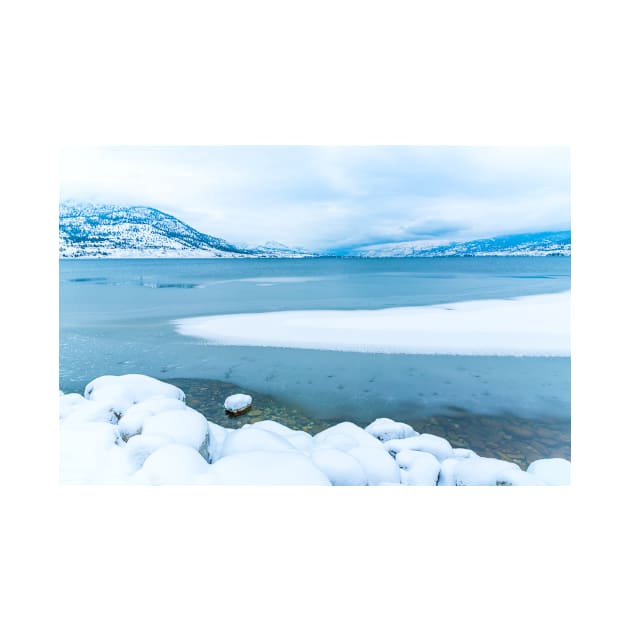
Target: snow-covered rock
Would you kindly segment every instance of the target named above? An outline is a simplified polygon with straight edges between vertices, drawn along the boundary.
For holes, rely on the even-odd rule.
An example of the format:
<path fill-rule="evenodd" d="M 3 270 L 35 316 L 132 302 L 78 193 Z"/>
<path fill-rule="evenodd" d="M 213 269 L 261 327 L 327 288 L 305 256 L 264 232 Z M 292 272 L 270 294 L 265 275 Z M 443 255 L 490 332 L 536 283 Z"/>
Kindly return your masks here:
<path fill-rule="evenodd" d="M 400 439 L 390 440 L 384 443 L 385 449 L 394 456 L 401 451 L 408 450 L 420 451 L 433 454 L 440 461 L 453 456 L 453 450 L 449 442 L 445 439 L 441 437 L 426 433 L 421 435 Z"/>
<path fill-rule="evenodd" d="M 516 464 L 494 458 L 480 457 L 459 459 L 454 471 L 455 481 L 455 485 L 494 486 L 505 482 L 506 476 L 510 471 L 522 471 Z"/>
<path fill-rule="evenodd" d="M 101 376 L 86 387 L 85 395 L 60 393 L 59 403 L 60 433 L 60 475 L 62 483 L 103 484 L 131 484 L 362 485 L 565 485 L 570 484 L 570 461 L 558 458 L 536 460 L 524 471 L 514 463 L 478 455 L 470 449 L 453 447 L 443 438 L 429 434 L 418 435 L 410 426 L 387 418 L 379 418 L 364 429 L 351 422 L 341 422 L 313 436 L 266 419 L 234 430 L 208 421 L 203 415 L 186 405 L 182 391 L 166 383 L 141 375 Z"/>
<path fill-rule="evenodd" d="M 378 418 L 366 427 L 364 430 L 383 442 L 395 439 L 401 439 L 419 435 L 410 425 L 387 418 Z"/>
<path fill-rule="evenodd" d="M 464 448 L 453 448 L 453 457 L 461 459 L 469 458 L 474 457 L 479 457 L 473 450 Z"/>
<path fill-rule="evenodd" d="M 141 469 L 132 476 L 132 482 L 150 485 L 194 485 L 197 481 L 197 477 L 208 471 L 209 465 L 195 448 L 178 444 L 170 444 L 157 449 L 148 456 Z"/>
<path fill-rule="evenodd" d="M 85 422 L 102 422 L 116 424 L 117 418 L 109 405 L 86 399 L 82 396 L 78 394 L 68 394 L 60 397 L 60 404 L 59 413 L 60 421 L 68 423 Z"/>
<path fill-rule="evenodd" d="M 243 425 L 246 427 L 253 427 L 273 433 L 282 437 L 287 438 L 291 436 L 295 431 L 292 429 L 276 421 L 270 420 L 263 420 L 256 422 L 249 425 Z"/>
<path fill-rule="evenodd" d="M 181 400 L 173 398 L 158 397 L 154 397 L 134 405 L 125 411 L 118 422 L 118 427 L 122 437 L 126 440 L 132 436 L 141 433 L 143 429 L 144 423 L 148 417 L 168 411 L 181 410 L 186 408 L 185 403 Z"/>
<path fill-rule="evenodd" d="M 245 394 L 235 394 L 226 398 L 224 405 L 225 410 L 230 413 L 235 414 L 243 413 L 251 407 L 252 403 L 252 396 Z"/>
<path fill-rule="evenodd" d="M 278 422 L 271 420 L 263 420 L 244 427 L 252 427 L 270 432 L 285 439 L 295 448 L 307 454 L 313 449 L 313 437 L 305 431 L 297 430 L 292 429 Z"/>
<path fill-rule="evenodd" d="M 125 457 L 120 436 L 116 426 L 105 422 L 78 422 L 61 424 L 59 433 L 60 453 L 60 482 L 66 484 L 92 484 L 115 483 L 117 478 L 121 478 L 127 473 L 124 469 Z"/>
<path fill-rule="evenodd" d="M 234 431 L 234 429 L 227 428 L 210 421 L 208 421 L 209 442 L 208 453 L 208 461 L 211 463 L 217 461 L 221 456 L 223 444 L 228 433 Z"/>
<path fill-rule="evenodd" d="M 292 434 L 286 437 L 287 441 L 296 449 L 306 454 L 310 454 L 313 449 L 314 444 L 314 440 L 312 436 L 304 431 L 293 431 Z"/>
<path fill-rule="evenodd" d="M 400 475 L 399 468 L 394 460 L 382 447 L 366 446 L 360 446 L 349 449 L 347 453 L 356 459 L 361 465 L 367 477 L 367 485 L 400 484 Z"/>
<path fill-rule="evenodd" d="M 547 459 L 540 459 L 533 462 L 527 467 L 527 472 L 533 475 L 544 482 L 548 485 L 570 485 L 570 472 L 571 466 L 568 460 L 561 458 L 549 458 Z"/>
<path fill-rule="evenodd" d="M 129 374 L 118 376 L 107 375 L 96 378 L 86 385 L 84 395 L 86 399 L 93 400 L 109 405 L 113 412 L 119 417 L 133 405 L 154 397 L 173 398 L 184 401 L 186 396 L 179 388 L 151 377 L 139 374 Z"/>
<path fill-rule="evenodd" d="M 311 457 L 313 464 L 325 474 L 333 485 L 356 486 L 367 485 L 367 476 L 361 464 L 352 456 L 342 451 L 328 448 L 319 448 L 312 451 Z"/>
<path fill-rule="evenodd" d="M 188 446 L 198 451 L 206 461 L 209 457 L 209 434 L 207 420 L 202 414 L 189 407 L 167 411 L 146 417 L 143 424 L 142 435 L 149 436 L 159 436 L 167 439 L 175 444 Z"/>
<path fill-rule="evenodd" d="M 457 478 L 456 475 L 456 468 L 460 458 L 452 457 L 454 458 L 446 458 L 440 462 L 440 469 L 437 482 L 437 486 L 455 486 Z"/>
<path fill-rule="evenodd" d="M 221 458 L 242 453 L 254 451 L 265 451 L 278 452 L 295 451 L 294 447 L 287 439 L 269 431 L 257 428 L 253 425 L 247 425 L 226 435 L 221 452 Z"/>
<path fill-rule="evenodd" d="M 547 485 L 542 479 L 520 469 L 506 469 L 498 475 L 497 485 L 516 486 L 543 486 Z"/>
<path fill-rule="evenodd" d="M 130 466 L 130 470 L 135 471 L 139 470 L 143 465 L 146 460 L 152 453 L 161 448 L 172 443 L 170 439 L 166 437 L 157 435 L 134 435 L 128 440 L 124 449 Z"/>
<path fill-rule="evenodd" d="M 221 458 L 218 462 L 210 465 L 206 473 L 197 477 L 197 484 L 242 485 L 331 485 L 327 476 L 313 464 L 310 458 L 296 451 L 288 452 L 252 451 L 239 453 Z"/>
<path fill-rule="evenodd" d="M 315 448 L 330 448 L 345 451 L 358 447 L 375 447 L 382 448 L 382 443 L 376 438 L 357 425 L 351 422 L 342 422 L 320 432 L 314 436 Z"/>
<path fill-rule="evenodd" d="M 436 485 L 440 471 L 440 464 L 437 458 L 431 453 L 420 451 L 405 450 L 397 453 L 396 458 L 396 462 L 401 469 L 400 476 L 402 485 Z"/>

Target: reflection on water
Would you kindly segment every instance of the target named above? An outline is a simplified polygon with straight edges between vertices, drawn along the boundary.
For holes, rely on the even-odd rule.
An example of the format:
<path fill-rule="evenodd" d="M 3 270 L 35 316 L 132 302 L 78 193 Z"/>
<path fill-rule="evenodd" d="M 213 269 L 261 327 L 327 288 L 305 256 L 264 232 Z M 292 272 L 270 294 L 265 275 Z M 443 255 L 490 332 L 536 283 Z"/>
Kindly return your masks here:
<path fill-rule="evenodd" d="M 559 457 L 570 459 L 570 423 L 539 419 L 533 421 L 519 417 L 473 414 L 461 408 L 452 408 L 447 415 L 432 415 L 419 419 L 400 417 L 392 418 L 411 425 L 417 432 L 434 434 L 445 438 L 455 447 L 470 448 L 482 456 L 498 458 L 516 463 L 524 469 L 533 461 L 540 458 Z M 268 395 L 239 387 L 231 383 L 213 380 L 176 378 L 167 381 L 185 391 L 187 404 L 202 413 L 208 420 L 227 427 L 236 428 L 263 420 L 274 420 L 292 428 L 306 431 L 312 435 L 342 420 L 353 420 L 349 418 L 322 419 L 311 416 L 297 406 L 287 405 Z M 252 395 L 254 402 L 252 409 L 242 416 L 232 417 L 226 414 L 222 405 L 226 397 L 235 393 L 246 393 Z M 354 421 L 361 426 L 366 426 L 370 422 Z"/>

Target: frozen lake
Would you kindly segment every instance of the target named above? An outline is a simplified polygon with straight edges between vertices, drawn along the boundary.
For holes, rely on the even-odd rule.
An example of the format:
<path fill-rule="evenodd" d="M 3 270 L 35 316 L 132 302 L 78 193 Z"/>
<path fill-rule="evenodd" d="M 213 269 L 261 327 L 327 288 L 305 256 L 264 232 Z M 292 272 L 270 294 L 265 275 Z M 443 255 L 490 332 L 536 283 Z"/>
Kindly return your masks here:
<path fill-rule="evenodd" d="M 208 379 L 231 382 L 242 389 L 265 393 L 322 421 L 353 420 L 363 424 L 381 416 L 412 423 L 434 414 L 494 414 L 527 419 L 531 423 L 554 423 L 568 435 L 570 418 L 570 358 L 566 356 L 485 356 L 449 354 L 408 354 L 271 347 L 215 345 L 203 339 L 178 333 L 174 321 L 201 316 L 320 310 L 348 311 L 435 305 L 474 300 L 491 300 L 562 292 L 570 289 L 570 259 L 561 257 L 511 258 L 357 259 L 309 259 L 287 260 L 246 259 L 60 260 L 60 387 L 66 392 L 81 392 L 88 381 L 103 374 L 144 373 L 167 381 L 171 378 Z"/>

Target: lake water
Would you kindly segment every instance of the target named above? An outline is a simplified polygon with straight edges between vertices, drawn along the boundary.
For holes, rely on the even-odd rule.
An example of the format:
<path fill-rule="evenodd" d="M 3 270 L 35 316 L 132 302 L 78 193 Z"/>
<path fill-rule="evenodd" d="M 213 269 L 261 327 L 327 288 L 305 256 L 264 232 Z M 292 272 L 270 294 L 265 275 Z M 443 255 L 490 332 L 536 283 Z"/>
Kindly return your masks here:
<path fill-rule="evenodd" d="M 204 315 L 312 309 L 375 309 L 560 292 L 570 289 L 570 259 L 561 257 L 515 258 L 351 259 L 244 259 L 60 260 L 60 387 L 66 392 L 81 392 L 88 381 L 103 374 L 143 373 L 180 385 L 210 419 L 226 423 L 216 403 L 225 392 L 247 391 L 277 407 L 266 411 L 310 430 L 348 419 L 363 425 L 381 416 L 403 421 L 482 451 L 484 443 L 508 453 L 516 462 L 530 461 L 538 455 L 568 457 L 570 446 L 570 359 L 565 357 L 516 357 L 380 354 L 256 347 L 217 346 L 174 332 L 173 319 Z"/>

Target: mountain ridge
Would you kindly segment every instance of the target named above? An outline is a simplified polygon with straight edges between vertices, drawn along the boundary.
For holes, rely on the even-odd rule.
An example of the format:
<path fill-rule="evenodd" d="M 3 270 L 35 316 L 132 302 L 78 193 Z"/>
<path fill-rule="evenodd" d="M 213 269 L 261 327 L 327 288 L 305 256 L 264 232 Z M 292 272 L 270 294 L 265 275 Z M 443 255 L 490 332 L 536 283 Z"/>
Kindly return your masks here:
<path fill-rule="evenodd" d="M 452 241 L 444 240 L 440 242 L 412 241 L 393 243 L 387 243 L 358 247 L 347 251 L 344 255 L 366 258 L 391 257 L 453 257 L 476 256 L 571 256 L 571 230 L 556 231 L 533 232 L 514 234 L 462 241 Z"/>
<path fill-rule="evenodd" d="M 243 248 L 217 237 L 202 233 L 173 216 L 151 207 L 139 205 L 125 206 L 114 204 L 97 204 L 73 201 L 64 201 L 59 205 L 59 258 L 187 257 L 234 258 L 268 257 L 266 258 L 313 256 L 305 250 L 294 250 L 285 246 L 280 249 L 272 247 Z"/>
<path fill-rule="evenodd" d="M 567 230 L 515 234 L 464 241 L 410 241 L 359 246 L 345 250 L 313 252 L 297 247 L 290 247 L 272 239 L 263 245 L 233 244 L 221 238 L 202 233 L 179 219 L 152 207 L 139 205 L 127 206 L 112 204 L 99 204 L 68 200 L 59 204 L 59 258 L 286 258 L 331 257 L 372 258 L 397 257 L 526 256 L 571 256 L 571 232 Z"/>

